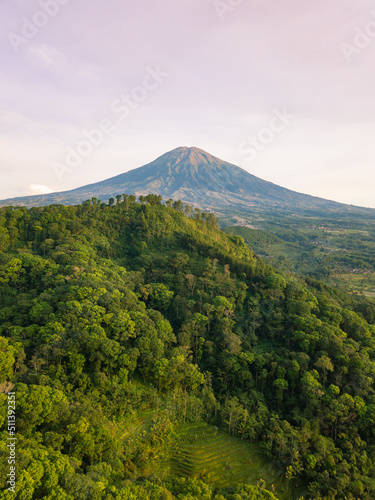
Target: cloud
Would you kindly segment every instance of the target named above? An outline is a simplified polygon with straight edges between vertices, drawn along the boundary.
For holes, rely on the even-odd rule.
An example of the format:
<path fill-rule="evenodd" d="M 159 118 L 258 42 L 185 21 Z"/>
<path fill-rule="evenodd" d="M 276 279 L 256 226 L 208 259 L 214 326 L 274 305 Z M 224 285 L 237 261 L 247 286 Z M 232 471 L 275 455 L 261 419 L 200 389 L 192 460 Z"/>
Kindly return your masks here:
<path fill-rule="evenodd" d="M 48 67 L 59 67 L 65 63 L 65 58 L 63 54 L 54 47 L 50 45 L 46 44 L 42 44 L 38 45 L 33 45 L 28 48 L 28 54 L 38 60 L 39 62 Z"/>
<path fill-rule="evenodd" d="M 27 195 L 31 196 L 32 195 L 48 194 L 53 192 L 51 189 L 46 186 L 42 185 L 39 185 L 34 184 L 30 185 L 27 191 Z"/>
<path fill-rule="evenodd" d="M 21 132 L 34 133 L 43 133 L 43 126 L 34 119 L 30 119 L 21 112 L 12 111 L 8 111 L 0 111 L 0 128 L 1 128 L 8 133 L 12 133 L 17 132 L 18 136 Z"/>

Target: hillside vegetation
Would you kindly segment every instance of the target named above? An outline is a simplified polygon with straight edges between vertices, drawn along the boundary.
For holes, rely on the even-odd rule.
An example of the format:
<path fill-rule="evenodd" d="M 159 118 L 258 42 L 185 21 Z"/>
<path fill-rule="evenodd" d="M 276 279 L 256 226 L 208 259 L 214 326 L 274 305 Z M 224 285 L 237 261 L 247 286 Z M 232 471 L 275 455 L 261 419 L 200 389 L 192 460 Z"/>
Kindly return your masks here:
<path fill-rule="evenodd" d="M 16 394 L 17 438 L 17 474 L 16 499 L 71 500 L 84 499 L 127 500 L 169 499 L 190 500 L 287 499 L 366 499 L 375 497 L 375 427 L 374 360 L 375 350 L 374 303 L 356 299 L 312 279 L 303 280 L 276 270 L 257 257 L 240 236 L 230 236 L 219 230 L 216 217 L 177 201 L 162 205 L 160 196 L 122 196 L 106 204 L 94 198 L 76 206 L 51 206 L 40 208 L 5 207 L 0 210 L 0 393 L 2 433 L 0 447 L 1 470 L 7 470 L 7 390 Z M 9 498 L 5 474 L 0 475 L 1 498 Z"/>
<path fill-rule="evenodd" d="M 78 204 L 93 197 L 107 199 L 117 193 L 127 193 L 137 196 L 156 193 L 166 199 L 178 199 L 202 210 L 212 212 L 220 218 L 220 226 L 229 228 L 235 234 L 240 234 L 266 262 L 283 271 L 306 275 L 343 289 L 351 294 L 375 297 L 375 209 L 347 205 L 295 192 L 259 178 L 236 166 L 220 159 L 196 147 L 180 147 L 164 154 L 147 165 L 95 183 L 64 192 L 22 197 L 0 201 L 0 207 L 10 205 L 24 206 L 29 208 L 55 204 L 69 205 Z M 249 228 L 262 231 L 255 237 Z"/>
<path fill-rule="evenodd" d="M 259 253 L 266 262 L 284 271 L 301 274 L 322 280 L 331 285 L 338 286 L 344 290 L 355 295 L 363 295 L 371 298 L 375 297 L 375 232 L 374 219 L 326 220 L 322 214 L 319 218 L 289 217 L 285 215 L 276 223 L 262 223 L 268 230 L 254 229 L 240 225 L 229 226 L 224 229 L 228 234 L 241 235 L 255 252 Z"/>

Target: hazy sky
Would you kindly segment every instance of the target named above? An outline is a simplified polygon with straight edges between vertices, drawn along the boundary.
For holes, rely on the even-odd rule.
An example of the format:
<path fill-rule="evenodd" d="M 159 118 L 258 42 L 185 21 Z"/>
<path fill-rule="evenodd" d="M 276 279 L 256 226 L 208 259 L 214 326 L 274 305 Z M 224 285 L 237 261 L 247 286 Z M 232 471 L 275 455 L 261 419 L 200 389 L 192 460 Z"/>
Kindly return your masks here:
<path fill-rule="evenodd" d="M 143 165 L 177 146 L 197 146 L 262 178 L 297 191 L 352 204 L 375 207 L 375 1 L 362 0 L 106 0 L 0 0 L 1 33 L 0 46 L 0 198 L 65 190 L 101 180 Z"/>

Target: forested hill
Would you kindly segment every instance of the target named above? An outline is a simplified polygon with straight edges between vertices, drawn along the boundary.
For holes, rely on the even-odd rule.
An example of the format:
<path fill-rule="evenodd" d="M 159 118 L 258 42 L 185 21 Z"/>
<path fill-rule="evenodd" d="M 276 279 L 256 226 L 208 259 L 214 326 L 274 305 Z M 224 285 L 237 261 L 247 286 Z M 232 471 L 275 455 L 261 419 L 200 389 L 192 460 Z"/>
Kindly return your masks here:
<path fill-rule="evenodd" d="M 16 393 L 17 452 L 16 495 L 6 492 L 6 473 L 0 474 L 1 498 L 57 500 L 99 499 L 108 500 L 178 500 L 299 499 L 375 499 L 375 397 L 374 393 L 375 307 L 316 282 L 283 275 L 261 262 L 239 236 L 230 236 L 218 230 L 216 217 L 178 202 L 161 205 L 161 196 L 149 195 L 136 200 L 135 196 L 118 197 L 117 204 L 98 203 L 95 198 L 77 206 L 51 206 L 31 209 L 7 207 L 0 209 L 0 329 L 1 471 L 8 471 L 7 391 Z"/>

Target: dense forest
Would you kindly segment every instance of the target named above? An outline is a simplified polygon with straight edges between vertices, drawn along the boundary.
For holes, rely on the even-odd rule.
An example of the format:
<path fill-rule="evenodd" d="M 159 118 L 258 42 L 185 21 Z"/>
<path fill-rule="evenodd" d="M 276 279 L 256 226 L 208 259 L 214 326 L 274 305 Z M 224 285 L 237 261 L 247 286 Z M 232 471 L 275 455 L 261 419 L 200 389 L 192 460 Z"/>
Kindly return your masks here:
<path fill-rule="evenodd" d="M 1 459 L 0 498 L 56 500 L 100 499 L 113 500 L 184 499 L 188 500 L 295 499 L 375 499 L 375 325 L 375 305 L 371 300 L 351 296 L 310 278 L 303 279 L 275 269 L 256 256 L 241 237 L 220 232 L 216 217 L 172 199 L 163 204 L 160 195 L 136 196 L 121 195 L 104 203 L 94 198 L 76 206 L 55 205 L 41 208 L 8 207 L 0 209 L 0 343 Z M 216 465 L 207 457 L 207 471 L 192 474 L 188 454 L 199 440 L 212 436 L 219 442 L 254 450 L 281 473 L 274 484 L 265 477 L 238 482 L 234 463 L 226 462 L 218 476 L 234 478 L 220 483 L 208 470 Z M 8 392 L 14 393 L 16 402 L 16 494 L 8 492 Z M 255 465 L 249 461 L 246 469 L 253 478 Z"/>

